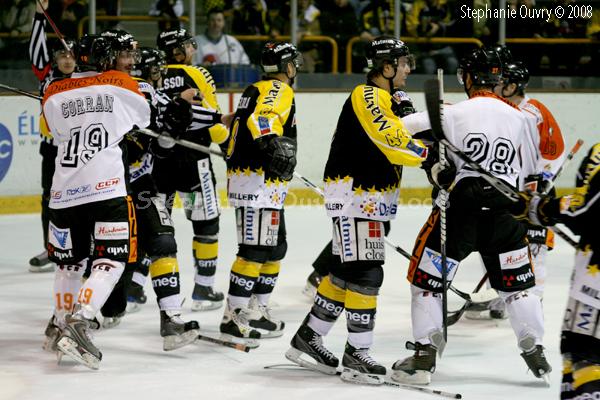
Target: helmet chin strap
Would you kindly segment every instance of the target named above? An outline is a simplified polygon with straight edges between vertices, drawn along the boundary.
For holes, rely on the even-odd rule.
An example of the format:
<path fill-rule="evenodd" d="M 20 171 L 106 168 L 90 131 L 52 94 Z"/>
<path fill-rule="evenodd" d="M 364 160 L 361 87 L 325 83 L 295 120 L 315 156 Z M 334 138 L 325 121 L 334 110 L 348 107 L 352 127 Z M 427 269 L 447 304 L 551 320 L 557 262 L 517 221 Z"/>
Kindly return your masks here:
<path fill-rule="evenodd" d="M 383 69 L 382 72 L 382 76 L 388 80 L 389 84 L 389 90 L 390 94 L 393 94 L 394 90 L 394 85 L 393 80 L 397 74 L 398 64 L 397 62 L 393 64 L 390 64 L 393 66 L 394 74 L 390 77 L 386 77 L 383 73 Z"/>

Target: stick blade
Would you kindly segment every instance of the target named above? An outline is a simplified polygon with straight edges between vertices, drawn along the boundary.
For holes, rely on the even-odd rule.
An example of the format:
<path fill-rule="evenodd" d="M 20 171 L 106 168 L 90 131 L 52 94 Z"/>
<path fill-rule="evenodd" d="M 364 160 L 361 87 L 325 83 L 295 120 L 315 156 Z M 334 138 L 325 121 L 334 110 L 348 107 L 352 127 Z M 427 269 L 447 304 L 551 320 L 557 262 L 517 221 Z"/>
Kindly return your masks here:
<path fill-rule="evenodd" d="M 432 79 L 425 81 L 424 88 L 426 104 L 428 114 L 434 138 L 440 140 L 445 138 L 442 126 L 442 117 L 440 103 L 441 101 L 439 83 L 437 79 Z"/>

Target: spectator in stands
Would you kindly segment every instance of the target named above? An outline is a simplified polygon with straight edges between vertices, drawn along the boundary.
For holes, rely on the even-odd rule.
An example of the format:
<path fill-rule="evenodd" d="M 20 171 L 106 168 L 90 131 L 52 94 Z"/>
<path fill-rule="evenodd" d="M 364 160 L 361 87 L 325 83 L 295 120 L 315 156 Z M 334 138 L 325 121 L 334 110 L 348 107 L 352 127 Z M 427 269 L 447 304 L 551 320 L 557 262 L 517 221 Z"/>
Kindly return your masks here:
<path fill-rule="evenodd" d="M 453 9 L 460 14 L 461 7 L 469 7 L 470 9 L 480 11 L 481 18 L 454 18 L 454 24 L 450 27 L 448 27 L 447 36 L 457 37 L 474 38 L 481 40 L 486 45 L 493 45 L 497 39 L 497 34 L 492 36 L 492 27 L 489 25 L 497 23 L 493 19 L 488 20 L 484 9 L 493 9 L 492 0 L 457 0 L 454 3 Z"/>
<path fill-rule="evenodd" d="M 27 49 L 23 49 L 19 46 L 12 46 L 20 42 L 26 42 L 28 38 L 19 37 L 22 33 L 27 33 L 31 31 L 31 22 L 35 13 L 35 0 L 0 0 L 0 32 L 9 33 L 12 38 L 0 38 L 0 52 L 3 56 L 11 58 L 17 55 L 16 52 L 20 48 L 25 56 Z"/>
<path fill-rule="evenodd" d="M 406 15 L 406 28 L 410 36 L 419 37 L 441 37 L 446 36 L 446 31 L 455 23 L 452 12 L 446 0 L 415 0 L 411 12 Z M 446 46 L 426 45 L 419 48 L 420 52 L 419 61 L 423 73 L 428 74 L 435 74 L 437 68 L 443 68 L 446 73 L 455 73 L 458 66 L 458 62 L 455 53 L 451 46 Z"/>
<path fill-rule="evenodd" d="M 330 36 L 337 40 L 339 51 L 338 55 L 339 71 L 345 71 L 346 50 L 346 46 L 350 38 L 357 35 L 358 29 L 358 23 L 354 7 L 349 2 L 349 0 L 334 0 L 333 4 L 329 3 L 329 6 L 325 6 L 323 12 L 321 20 L 321 31 L 323 35 Z"/>
<path fill-rule="evenodd" d="M 103 11 L 106 16 L 121 16 L 121 0 L 97 0 L 97 13 L 99 14 Z M 103 28 L 102 30 L 117 29 L 121 29 L 119 21 L 107 21 L 102 24 Z"/>
<path fill-rule="evenodd" d="M 58 0 L 54 1 L 51 1 L 47 12 L 65 37 L 75 38 L 78 37 L 78 26 L 80 21 L 83 17 L 88 15 L 88 6 L 85 0 Z"/>
<path fill-rule="evenodd" d="M 205 33 L 195 37 L 198 47 L 197 51 L 194 56 L 193 63 L 195 65 L 236 64 L 250 64 L 249 58 L 239 41 L 232 36 L 224 33 L 225 21 L 222 9 L 211 9 L 208 14 L 208 25 Z"/>
<path fill-rule="evenodd" d="M 155 0 L 151 7 L 149 14 L 150 16 L 163 17 L 168 19 L 160 22 L 159 20 L 158 26 L 159 32 L 183 28 L 181 23 L 178 18 L 182 16 L 184 11 L 183 0 Z"/>
<path fill-rule="evenodd" d="M 234 4 L 233 20 L 232 25 L 232 32 L 237 35 L 268 35 L 270 32 L 270 18 L 266 2 L 263 0 L 237 0 Z M 263 46 L 261 42 L 257 41 L 248 41 L 244 43 L 246 52 L 249 56 L 250 60 L 259 65 L 259 58 Z"/>
<path fill-rule="evenodd" d="M 383 35 L 393 35 L 394 31 L 394 11 L 393 0 L 373 0 L 363 7 L 360 16 L 361 25 L 362 31 L 360 37 L 366 42 L 372 41 L 375 37 Z"/>

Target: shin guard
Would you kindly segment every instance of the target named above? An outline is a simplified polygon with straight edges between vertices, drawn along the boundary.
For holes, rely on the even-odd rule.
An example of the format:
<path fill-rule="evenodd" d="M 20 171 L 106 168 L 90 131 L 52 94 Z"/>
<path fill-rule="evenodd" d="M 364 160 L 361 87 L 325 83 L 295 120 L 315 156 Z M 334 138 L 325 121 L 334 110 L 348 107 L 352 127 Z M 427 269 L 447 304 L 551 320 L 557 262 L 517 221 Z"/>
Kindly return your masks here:
<path fill-rule="evenodd" d="M 195 278 L 195 283 L 204 286 L 212 287 L 214 284 L 217 262 L 218 252 L 218 240 L 216 235 L 195 235 L 193 239 L 193 250 L 194 264 L 196 269 Z"/>
<path fill-rule="evenodd" d="M 162 257 L 153 261 L 149 268 L 153 287 L 160 310 L 164 311 L 179 310 L 181 309 L 180 283 L 178 263 L 176 258 L 172 257 Z"/>
<path fill-rule="evenodd" d="M 270 296 L 275 288 L 281 265 L 280 261 L 269 261 L 261 266 L 260 270 L 260 274 L 258 278 L 253 292 L 259 304 L 267 307 Z"/>
<path fill-rule="evenodd" d="M 322 336 L 327 335 L 337 319 L 344 309 L 344 305 L 346 298 L 345 282 L 334 278 L 335 284 L 332 281 L 332 275 L 324 277 L 318 288 L 314 298 L 314 302 L 309 315 L 308 326 L 318 334 Z"/>

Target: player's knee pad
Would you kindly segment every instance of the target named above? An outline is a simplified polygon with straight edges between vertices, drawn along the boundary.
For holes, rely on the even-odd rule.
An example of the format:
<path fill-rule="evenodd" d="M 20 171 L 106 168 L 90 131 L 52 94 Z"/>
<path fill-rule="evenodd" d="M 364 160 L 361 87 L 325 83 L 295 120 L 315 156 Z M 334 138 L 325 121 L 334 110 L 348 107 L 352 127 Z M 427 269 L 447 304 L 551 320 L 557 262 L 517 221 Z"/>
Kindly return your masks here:
<path fill-rule="evenodd" d="M 217 236 L 219 232 L 219 216 L 210 220 L 197 221 L 193 220 L 192 223 L 193 231 L 195 236 Z"/>
<path fill-rule="evenodd" d="M 76 303 L 79 290 L 82 284 L 82 278 L 86 269 L 87 259 L 83 259 L 79 264 L 65 265 L 57 265 L 54 284 L 55 316 L 60 322 L 64 321 L 64 316 L 72 310 L 74 304 Z"/>
<path fill-rule="evenodd" d="M 101 258 L 93 261 L 91 274 L 80 290 L 79 294 L 78 301 L 82 306 L 82 310 L 85 318 L 93 319 L 105 302 L 124 271 L 126 263 L 105 258 Z"/>
<path fill-rule="evenodd" d="M 178 309 L 182 306 L 179 297 L 180 291 L 180 286 L 179 269 L 177 259 L 173 257 L 164 257 L 152 261 L 149 269 L 153 288 L 157 296 L 157 300 L 161 310 L 172 309 Z"/>
<path fill-rule="evenodd" d="M 525 351 L 530 350 L 533 346 L 542 344 L 542 339 L 544 334 L 543 313 L 542 309 L 541 298 L 531 290 L 524 290 L 517 292 L 510 292 L 498 291 L 499 296 L 505 303 L 511 324 L 517 338 L 519 348 Z"/>
<path fill-rule="evenodd" d="M 157 235 L 150 239 L 147 244 L 146 254 L 152 259 L 157 259 L 162 257 L 175 255 L 177 252 L 177 244 L 174 235 L 168 234 L 163 234 L 161 235 Z"/>
<path fill-rule="evenodd" d="M 430 291 L 411 284 L 411 312 L 413 336 L 416 341 L 422 344 L 432 344 L 437 345 L 436 340 L 437 334 L 442 331 L 443 318 L 442 305 L 442 297 L 441 293 Z"/>

